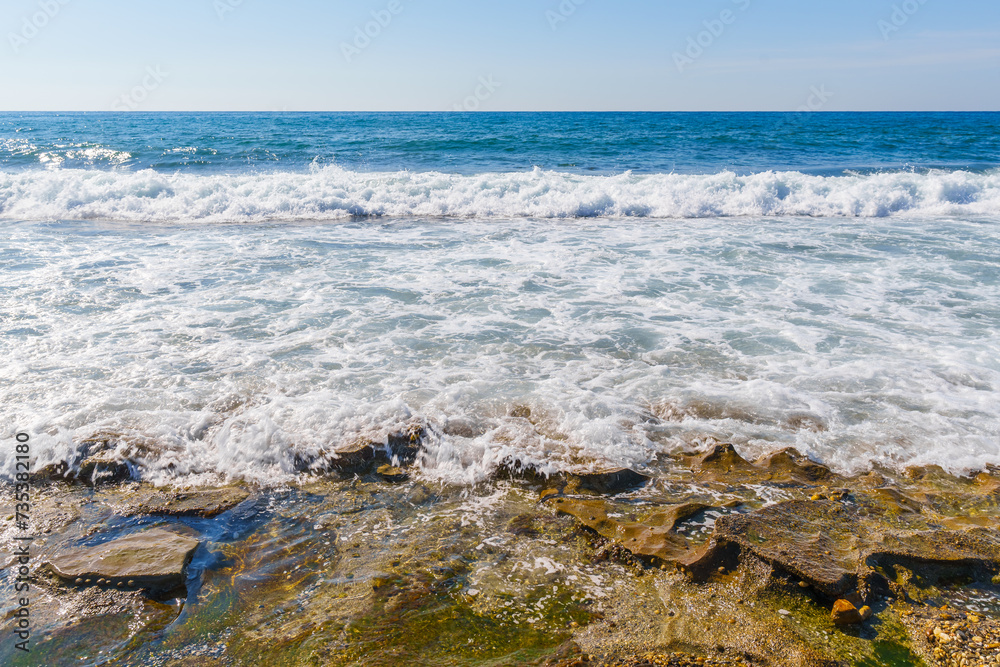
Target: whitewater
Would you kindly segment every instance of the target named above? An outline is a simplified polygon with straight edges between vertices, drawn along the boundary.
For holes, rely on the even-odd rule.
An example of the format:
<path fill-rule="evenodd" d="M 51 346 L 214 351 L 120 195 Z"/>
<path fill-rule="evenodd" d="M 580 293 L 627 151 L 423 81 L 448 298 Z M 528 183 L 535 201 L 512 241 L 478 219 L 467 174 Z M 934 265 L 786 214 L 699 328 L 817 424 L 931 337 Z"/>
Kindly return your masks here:
<path fill-rule="evenodd" d="M 882 171 L 825 176 L 792 171 L 768 171 L 743 175 L 728 170 L 707 174 L 638 174 L 592 175 L 540 169 L 467 175 L 432 171 L 360 172 L 329 165 L 298 171 L 263 170 L 240 173 L 165 172 L 156 170 L 36 169 L 0 172 L 0 217 L 21 220 L 104 220 L 130 222 L 209 222 L 318 221 L 365 217 L 395 218 L 418 217 L 475 218 L 693 218 L 759 216 L 859 217 L 918 216 L 1000 216 L 1000 171 L 926 170 Z"/>
<path fill-rule="evenodd" d="M 428 480 L 467 485 L 488 479 L 506 459 L 552 471 L 577 466 L 650 465 L 669 454 L 731 441 L 750 459 L 789 445 L 842 472 L 936 464 L 959 474 L 1000 462 L 1000 226 L 996 218 L 894 216 L 885 219 L 782 217 L 659 219 L 361 219 L 324 223 L 159 224 L 82 221 L 5 221 L 0 241 L 2 437 L 29 431 L 38 465 L 74 461 L 86 440 L 104 436 L 146 481 L 208 484 L 231 478 L 280 485 L 309 475 L 295 461 L 358 439 L 381 441 L 415 423 L 428 432 L 418 470 Z M 13 472 L 13 450 L 3 450 L 0 470 Z"/>

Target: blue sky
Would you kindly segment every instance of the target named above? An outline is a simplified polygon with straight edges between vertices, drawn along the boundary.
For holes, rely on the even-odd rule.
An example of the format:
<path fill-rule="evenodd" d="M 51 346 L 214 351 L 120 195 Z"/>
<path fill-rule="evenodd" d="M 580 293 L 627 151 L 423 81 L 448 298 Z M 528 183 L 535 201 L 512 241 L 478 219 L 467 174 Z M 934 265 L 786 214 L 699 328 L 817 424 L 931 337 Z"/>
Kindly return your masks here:
<path fill-rule="evenodd" d="M 1000 110 L 1000 2 L 982 0 L 581 0 L 4 0 L 0 9 L 0 110 L 445 110 L 459 107 L 486 110 L 793 110 L 806 105 L 827 110 Z M 366 27 L 374 37 L 357 37 Z"/>

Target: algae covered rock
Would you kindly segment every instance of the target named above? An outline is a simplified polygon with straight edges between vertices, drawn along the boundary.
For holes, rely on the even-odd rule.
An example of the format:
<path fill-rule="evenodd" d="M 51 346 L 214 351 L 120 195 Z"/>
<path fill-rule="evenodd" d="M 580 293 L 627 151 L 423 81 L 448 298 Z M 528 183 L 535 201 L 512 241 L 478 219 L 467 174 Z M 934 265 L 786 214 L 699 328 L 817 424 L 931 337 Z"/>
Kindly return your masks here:
<path fill-rule="evenodd" d="M 78 585 L 100 585 L 168 591 L 181 587 L 185 582 L 187 566 L 199 544 L 199 539 L 162 529 L 154 528 L 95 546 L 69 550 L 51 559 L 48 564 L 53 572 L 61 578 Z"/>

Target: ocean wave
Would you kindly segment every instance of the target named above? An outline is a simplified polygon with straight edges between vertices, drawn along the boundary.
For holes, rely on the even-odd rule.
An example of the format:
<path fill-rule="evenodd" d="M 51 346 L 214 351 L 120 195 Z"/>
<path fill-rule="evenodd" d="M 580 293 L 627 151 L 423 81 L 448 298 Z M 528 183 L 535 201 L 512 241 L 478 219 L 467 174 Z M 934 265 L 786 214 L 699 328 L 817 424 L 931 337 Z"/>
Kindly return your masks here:
<path fill-rule="evenodd" d="M 35 170 L 0 173 L 0 217 L 19 220 L 96 219 L 135 222 L 197 221 L 234 222 L 329 220 L 358 217 L 549 218 L 695 218 L 751 216 L 882 217 L 897 215 L 963 215 L 988 216 L 1000 214 L 1000 170 L 978 173 L 963 171 L 892 172 L 822 177 L 795 172 L 765 172 L 742 176 L 729 171 L 707 175 L 659 174 L 582 175 L 540 170 L 474 175 L 456 175 L 433 172 L 364 173 L 328 166 L 305 172 L 273 172 L 201 175 L 181 172 L 170 174 L 149 170 L 129 172 L 74 169 Z"/>

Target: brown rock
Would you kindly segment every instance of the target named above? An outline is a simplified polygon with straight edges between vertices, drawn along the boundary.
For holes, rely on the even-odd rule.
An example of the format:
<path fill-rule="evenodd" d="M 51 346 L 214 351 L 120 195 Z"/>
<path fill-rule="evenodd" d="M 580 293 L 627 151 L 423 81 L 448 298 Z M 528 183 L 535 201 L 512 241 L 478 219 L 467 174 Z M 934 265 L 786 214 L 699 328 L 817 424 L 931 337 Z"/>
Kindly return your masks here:
<path fill-rule="evenodd" d="M 697 554 L 690 549 L 686 538 L 674 532 L 675 524 L 710 506 L 693 503 L 672 506 L 650 516 L 643 523 L 626 523 L 609 517 L 609 504 L 601 500 L 588 500 L 560 497 L 551 501 L 558 512 L 569 514 L 604 537 L 620 544 L 634 554 L 685 564 Z"/>
<path fill-rule="evenodd" d="M 383 464 L 377 470 L 377 474 L 385 480 L 389 482 L 402 482 L 408 479 L 409 476 L 407 472 L 401 468 L 387 464 Z"/>
<path fill-rule="evenodd" d="M 130 586 L 161 591 L 174 589 L 185 585 L 186 568 L 199 544 L 198 539 L 161 529 L 151 529 L 93 547 L 71 550 L 52 559 L 49 564 L 53 572 L 64 580 L 72 582 L 78 579 L 103 581 L 111 586 L 121 582 L 128 582 Z"/>
<path fill-rule="evenodd" d="M 249 497 L 250 493 L 239 486 L 185 491 L 177 491 L 143 488 L 120 495 L 115 492 L 105 494 L 101 497 L 111 504 L 119 514 L 126 516 L 141 514 L 173 516 L 192 516 L 211 518 L 223 513 L 237 506 Z"/>
<path fill-rule="evenodd" d="M 892 572 L 897 566 L 919 571 L 924 578 L 966 576 L 983 577 L 1000 567 L 1000 533 L 987 527 L 962 530 L 909 530 L 888 528 L 876 517 L 868 518 L 851 505 L 836 501 L 784 501 L 750 514 L 731 514 L 717 519 L 712 540 L 689 568 L 695 579 L 707 579 L 719 564 L 728 560 L 752 557 L 805 581 L 822 594 L 834 598 L 843 598 L 849 592 L 857 590 L 864 601 L 874 588 L 888 589 L 888 585 L 881 572 Z"/>
<path fill-rule="evenodd" d="M 650 480 L 649 476 L 630 469 L 611 469 L 605 470 L 569 474 L 569 487 L 605 494 L 612 494 L 619 493 L 640 487 Z"/>
<path fill-rule="evenodd" d="M 391 463 L 395 465 L 409 465 L 415 461 L 426 433 L 424 425 L 414 422 L 403 429 L 388 436 L 385 443 L 375 442 L 363 439 L 343 444 L 332 449 L 312 454 L 297 454 L 294 462 L 297 470 L 304 472 L 336 472 L 352 474 L 370 471 L 373 462 Z"/>
<path fill-rule="evenodd" d="M 834 476 L 828 468 L 812 461 L 794 449 L 788 448 L 758 460 L 755 465 L 766 469 L 770 474 L 770 481 L 777 482 L 795 482 L 809 484 L 827 480 Z"/>
<path fill-rule="evenodd" d="M 862 623 L 864 619 L 858 609 L 850 602 L 843 599 L 839 599 L 834 603 L 831 615 L 831 619 L 834 624 L 839 626 L 850 625 L 856 625 Z"/>

